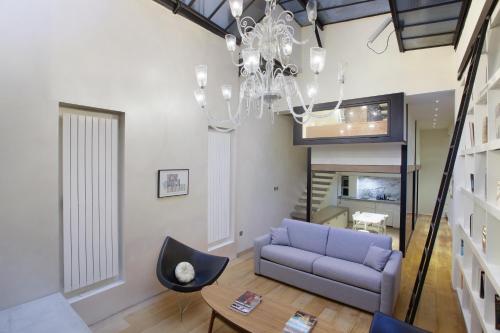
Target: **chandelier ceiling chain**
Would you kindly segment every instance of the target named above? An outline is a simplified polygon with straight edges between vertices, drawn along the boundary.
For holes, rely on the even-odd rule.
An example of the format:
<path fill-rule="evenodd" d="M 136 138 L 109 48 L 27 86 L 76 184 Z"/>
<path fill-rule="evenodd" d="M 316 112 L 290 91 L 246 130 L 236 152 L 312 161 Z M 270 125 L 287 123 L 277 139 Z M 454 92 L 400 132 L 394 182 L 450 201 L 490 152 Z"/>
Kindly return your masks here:
<path fill-rule="evenodd" d="M 221 86 L 222 96 L 226 103 L 228 119 L 218 120 L 207 110 L 207 100 L 206 91 L 208 75 L 208 65 L 197 65 L 195 69 L 196 78 L 199 87 L 194 93 L 195 99 L 207 117 L 209 126 L 219 131 L 226 132 L 233 130 L 240 126 L 245 118 L 252 114 L 261 119 L 267 109 L 274 118 L 273 105 L 279 100 L 283 98 L 296 123 L 304 124 L 312 119 L 328 117 L 338 110 L 342 101 L 344 78 L 343 68 L 339 64 L 338 82 L 340 83 L 339 100 L 335 108 L 326 113 L 319 115 L 313 112 L 314 103 L 319 90 L 318 77 L 325 65 L 326 51 L 323 47 L 310 47 L 310 68 L 314 75 L 312 82 L 306 86 L 307 104 L 295 78 L 298 73 L 298 66 L 290 62 L 294 45 L 305 45 L 307 41 L 297 41 L 294 36 L 294 27 L 290 24 L 293 20 L 295 14 L 287 10 L 277 13 L 276 8 L 276 0 L 266 0 L 265 16 L 259 23 L 249 16 L 241 18 L 243 10 L 243 0 L 228 0 L 232 14 L 236 21 L 241 40 L 240 54 L 237 53 L 237 41 L 236 36 L 229 34 L 225 36 L 227 49 L 231 54 L 232 63 L 239 68 L 241 79 L 238 106 L 234 113 L 231 109 L 232 86 L 225 84 Z M 306 9 L 309 21 L 315 26 L 317 15 L 317 5 L 316 0 L 309 0 Z M 293 101 L 295 97 L 300 104 L 299 111 L 294 108 Z M 240 55 L 243 61 L 239 62 Z"/>

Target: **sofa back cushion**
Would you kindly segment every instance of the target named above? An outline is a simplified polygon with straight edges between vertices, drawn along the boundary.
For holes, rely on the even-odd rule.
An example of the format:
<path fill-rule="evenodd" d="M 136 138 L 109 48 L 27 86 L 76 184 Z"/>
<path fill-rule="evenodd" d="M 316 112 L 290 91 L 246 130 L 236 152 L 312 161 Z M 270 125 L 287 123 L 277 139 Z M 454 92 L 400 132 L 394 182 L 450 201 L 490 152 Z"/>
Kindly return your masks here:
<path fill-rule="evenodd" d="M 282 222 L 282 227 L 286 227 L 288 231 L 290 246 L 303 250 L 325 255 L 327 239 L 328 239 L 329 227 L 322 225 L 289 219 L 284 219 Z"/>
<path fill-rule="evenodd" d="M 388 236 L 355 231 L 348 229 L 330 228 L 327 245 L 326 246 L 326 255 L 332 257 L 363 264 L 365 258 L 371 245 L 377 246 L 384 249 L 392 250 L 392 239 Z"/>

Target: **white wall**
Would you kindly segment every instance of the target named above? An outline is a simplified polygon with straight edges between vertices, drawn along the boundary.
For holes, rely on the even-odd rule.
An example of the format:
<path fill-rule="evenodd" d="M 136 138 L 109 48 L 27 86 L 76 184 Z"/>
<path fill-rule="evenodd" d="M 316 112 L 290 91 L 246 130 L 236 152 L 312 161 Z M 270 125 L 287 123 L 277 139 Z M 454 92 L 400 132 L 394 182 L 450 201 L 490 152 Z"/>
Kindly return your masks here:
<path fill-rule="evenodd" d="M 437 130 L 420 130 L 421 153 L 420 155 L 421 167 L 419 175 L 419 214 L 432 215 L 443 172 L 450 140 L 448 129 L 441 129 Z"/>
<path fill-rule="evenodd" d="M 401 165 L 401 144 L 395 143 L 374 143 L 372 144 L 351 144 L 323 145 L 313 146 L 312 151 L 312 164 L 330 164 L 353 165 Z"/>
<path fill-rule="evenodd" d="M 253 246 L 253 239 L 269 231 L 269 226 L 278 226 L 284 217 L 289 217 L 297 200 L 306 187 L 307 155 L 305 147 L 292 147 L 292 121 L 290 116 L 278 116 L 274 124 L 266 121 L 252 119 L 239 129 L 236 137 L 238 165 L 236 175 L 236 191 L 239 197 L 236 209 L 238 231 L 243 231 L 243 236 L 239 237 L 238 250 L 242 251 Z M 278 186 L 278 191 L 274 191 L 274 186 Z M 242 141 L 242 137 L 249 138 Z"/>
<path fill-rule="evenodd" d="M 366 47 L 367 40 L 372 33 L 387 16 L 383 15 L 360 20 L 356 20 L 327 26 L 320 34 L 323 45 L 327 50 L 326 68 L 320 75 L 319 80 L 320 93 L 319 91 L 318 102 L 326 102 L 338 100 L 337 66 L 339 62 L 347 63 L 346 71 L 345 94 L 346 99 L 391 93 L 404 92 L 408 95 L 420 93 L 454 89 L 454 78 L 453 58 L 454 52 L 453 47 L 440 47 L 400 53 L 395 35 L 391 36 L 388 50 L 384 54 L 378 55 L 374 53 Z M 303 47 L 303 62 L 304 72 L 300 77 L 303 85 L 311 80 L 312 73 L 309 69 L 309 47 Z M 394 26 L 390 25 L 375 42 L 375 48 L 383 48 L 388 34 L 392 31 Z"/>
<path fill-rule="evenodd" d="M 58 103 L 64 102 L 121 111 L 125 113 L 123 205 L 122 209 L 123 269 L 124 284 L 73 305 L 89 324 L 164 290 L 156 280 L 155 267 L 158 253 L 165 236 L 170 235 L 203 251 L 207 246 L 207 123 L 194 101 L 192 91 L 196 86 L 193 67 L 199 63 L 209 63 L 209 107 L 222 111 L 224 107 L 219 88 L 222 83 L 238 84 L 237 72 L 230 64 L 224 40 L 151 1 L 119 0 L 51 0 L 43 1 L 12 0 L 0 2 L 0 113 L 0 152 L 2 159 L 0 166 L 0 267 L 0 309 L 58 291 L 62 284 L 60 204 L 59 200 Z M 237 138 L 239 148 L 236 173 L 245 178 L 253 165 L 262 179 L 278 179 L 281 186 L 270 203 L 248 201 L 259 197 L 263 187 L 253 187 L 246 178 L 236 193 L 236 204 L 241 214 L 247 214 L 253 220 L 252 209 L 260 211 L 261 216 L 271 216 L 265 223 L 274 224 L 276 211 L 283 215 L 296 198 L 289 203 L 292 184 L 298 183 L 305 160 L 304 151 L 291 148 L 291 132 L 289 118 L 277 120 L 277 130 L 250 124 Z M 156 199 L 156 171 L 162 168 L 190 168 L 190 192 L 189 196 L 161 199 Z M 297 162 L 301 164 L 289 173 L 286 167 Z M 262 223 L 253 234 L 269 227 Z M 248 230 L 252 230 L 246 219 L 242 224 Z M 270 151 L 276 156 L 264 160 Z M 266 181 L 264 188 L 273 187 Z"/>

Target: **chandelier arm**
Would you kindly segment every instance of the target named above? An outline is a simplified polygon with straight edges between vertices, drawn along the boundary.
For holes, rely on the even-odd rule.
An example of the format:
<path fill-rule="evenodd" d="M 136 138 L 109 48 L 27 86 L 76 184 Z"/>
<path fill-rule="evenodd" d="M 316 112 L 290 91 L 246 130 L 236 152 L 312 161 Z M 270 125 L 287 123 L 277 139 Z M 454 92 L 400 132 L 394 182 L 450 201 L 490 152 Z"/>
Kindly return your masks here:
<path fill-rule="evenodd" d="M 234 58 L 234 53 L 236 52 L 230 52 L 230 57 L 233 64 L 234 65 L 239 68 L 243 67 L 244 64 L 243 63 L 239 63 L 239 57 L 238 59 L 238 63 Z"/>

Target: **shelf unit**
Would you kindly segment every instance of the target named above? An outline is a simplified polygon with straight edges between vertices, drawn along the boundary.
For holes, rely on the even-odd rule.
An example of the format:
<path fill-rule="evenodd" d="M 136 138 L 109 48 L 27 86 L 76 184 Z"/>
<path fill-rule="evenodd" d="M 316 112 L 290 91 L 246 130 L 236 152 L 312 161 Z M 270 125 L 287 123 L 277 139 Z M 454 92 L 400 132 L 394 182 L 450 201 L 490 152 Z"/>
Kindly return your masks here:
<path fill-rule="evenodd" d="M 450 216 L 453 232 L 452 281 L 456 290 L 468 332 L 477 332 L 494 333 L 500 331 L 495 329 L 495 294 L 500 294 L 500 5 L 497 5 L 491 19 L 474 86 L 471 103 L 469 107 L 454 171 L 452 209 Z M 484 299 L 480 298 L 481 271 L 484 272 Z M 483 248 L 482 235 L 483 225 L 487 231 L 485 250 Z"/>

